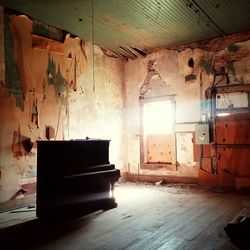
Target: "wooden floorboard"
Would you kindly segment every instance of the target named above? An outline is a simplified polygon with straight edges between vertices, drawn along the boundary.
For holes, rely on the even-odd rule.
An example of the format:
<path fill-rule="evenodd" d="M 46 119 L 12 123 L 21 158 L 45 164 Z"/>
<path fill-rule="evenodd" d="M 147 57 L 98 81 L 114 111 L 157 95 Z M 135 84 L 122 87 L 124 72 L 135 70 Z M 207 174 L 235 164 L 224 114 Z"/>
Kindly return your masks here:
<path fill-rule="evenodd" d="M 231 219 L 243 208 L 242 201 L 250 198 L 239 194 L 219 193 L 195 187 L 189 188 L 176 186 L 156 186 L 141 184 L 125 183 L 116 187 L 115 193 L 118 204 L 117 208 L 103 212 L 99 211 L 84 217 L 63 223 L 63 217 L 58 226 L 53 222 L 41 225 L 32 226 L 22 233 L 26 236 L 19 238 L 19 249 L 53 249 L 57 250 L 92 249 L 106 249 L 108 250 L 133 249 L 137 250 L 154 249 L 162 250 L 167 249 L 188 249 L 192 250 L 197 249 L 210 249 L 232 250 L 236 249 L 224 232 L 224 228 Z"/>

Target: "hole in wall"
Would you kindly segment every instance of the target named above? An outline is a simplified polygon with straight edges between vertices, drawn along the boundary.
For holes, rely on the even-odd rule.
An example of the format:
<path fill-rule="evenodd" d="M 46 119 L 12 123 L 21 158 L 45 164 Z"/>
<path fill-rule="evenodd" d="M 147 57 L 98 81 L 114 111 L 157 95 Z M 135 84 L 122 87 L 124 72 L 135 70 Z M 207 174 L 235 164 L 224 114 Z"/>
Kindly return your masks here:
<path fill-rule="evenodd" d="M 70 52 L 67 57 L 71 59 L 72 59 L 72 54 Z"/>
<path fill-rule="evenodd" d="M 192 57 L 188 60 L 188 66 L 192 68 L 194 67 L 194 61 Z"/>

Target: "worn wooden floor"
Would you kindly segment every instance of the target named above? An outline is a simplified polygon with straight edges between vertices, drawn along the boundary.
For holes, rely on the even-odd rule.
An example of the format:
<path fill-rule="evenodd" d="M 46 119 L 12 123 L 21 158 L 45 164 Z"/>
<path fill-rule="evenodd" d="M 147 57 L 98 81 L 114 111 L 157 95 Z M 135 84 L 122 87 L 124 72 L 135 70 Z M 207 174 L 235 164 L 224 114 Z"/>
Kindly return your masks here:
<path fill-rule="evenodd" d="M 56 249 L 61 250 L 88 249 L 144 249 L 203 249 L 226 249 L 224 250 L 236 249 L 230 242 L 223 229 L 226 224 L 243 208 L 242 201 L 250 197 L 235 194 L 212 192 L 202 189 L 177 187 L 155 186 L 140 184 L 132 184 L 128 183 L 117 186 L 115 192 L 118 207 L 108 211 L 99 211 L 84 217 L 79 218 L 72 221 L 64 221 L 63 217 L 60 222 L 52 222 L 43 224 L 35 223 L 19 227 L 19 230 L 13 230 L 12 241 L 7 241 L 6 245 L 6 249 L 11 249 L 11 243 L 17 244 L 19 249 Z"/>

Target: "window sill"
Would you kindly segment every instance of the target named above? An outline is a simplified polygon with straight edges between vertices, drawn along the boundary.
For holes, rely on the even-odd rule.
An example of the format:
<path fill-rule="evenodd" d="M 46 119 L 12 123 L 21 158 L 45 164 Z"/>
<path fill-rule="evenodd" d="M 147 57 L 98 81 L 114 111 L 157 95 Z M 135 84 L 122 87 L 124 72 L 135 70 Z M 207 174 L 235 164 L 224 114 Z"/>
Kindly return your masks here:
<path fill-rule="evenodd" d="M 141 163 L 140 166 L 141 169 L 150 170 L 162 170 L 175 171 L 177 170 L 175 165 L 163 163 Z"/>

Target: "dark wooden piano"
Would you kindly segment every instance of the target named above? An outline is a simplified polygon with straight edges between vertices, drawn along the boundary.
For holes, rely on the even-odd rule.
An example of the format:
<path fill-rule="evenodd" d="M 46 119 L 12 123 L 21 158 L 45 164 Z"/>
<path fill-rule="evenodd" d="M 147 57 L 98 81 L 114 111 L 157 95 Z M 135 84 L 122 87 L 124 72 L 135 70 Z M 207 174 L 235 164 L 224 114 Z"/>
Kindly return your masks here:
<path fill-rule="evenodd" d="M 72 213 L 86 209 L 86 208 L 96 210 L 113 208 L 117 206 L 113 195 L 114 183 L 120 179 L 120 170 L 116 169 L 114 165 L 109 163 L 109 140 L 97 140 L 87 139 L 85 140 L 53 141 L 37 141 L 37 217 L 47 217 Z"/>

